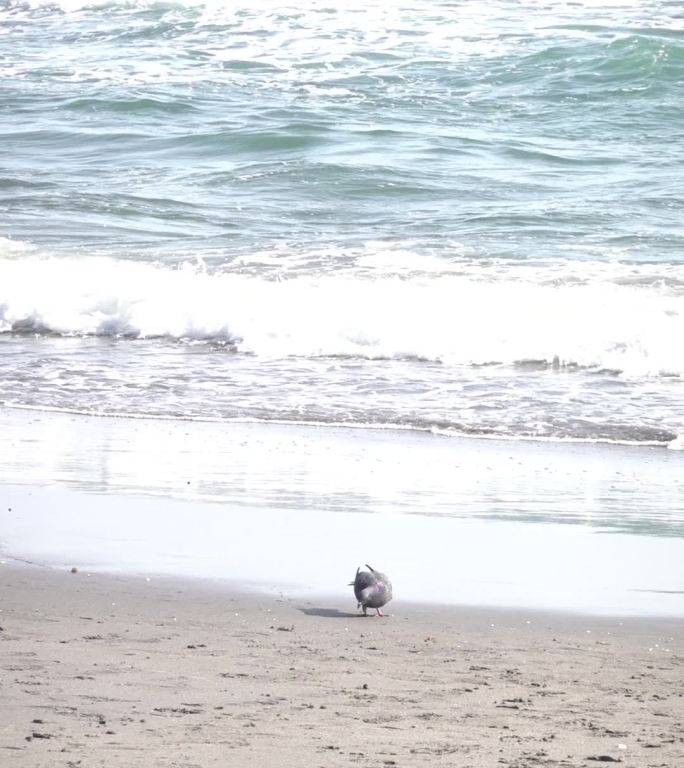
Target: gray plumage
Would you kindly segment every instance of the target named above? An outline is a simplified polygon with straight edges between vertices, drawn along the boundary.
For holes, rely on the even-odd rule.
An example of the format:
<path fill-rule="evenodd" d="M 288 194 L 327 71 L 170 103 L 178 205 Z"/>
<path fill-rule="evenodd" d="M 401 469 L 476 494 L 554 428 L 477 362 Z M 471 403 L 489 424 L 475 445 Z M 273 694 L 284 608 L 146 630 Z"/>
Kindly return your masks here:
<path fill-rule="evenodd" d="M 383 616 L 381 608 L 392 599 L 392 584 L 386 575 L 366 564 L 367 571 L 363 571 L 358 567 L 355 578 L 350 584 L 354 588 L 354 592 L 359 607 L 363 608 L 363 616 L 367 615 L 367 608 L 375 608 L 378 616 Z"/>

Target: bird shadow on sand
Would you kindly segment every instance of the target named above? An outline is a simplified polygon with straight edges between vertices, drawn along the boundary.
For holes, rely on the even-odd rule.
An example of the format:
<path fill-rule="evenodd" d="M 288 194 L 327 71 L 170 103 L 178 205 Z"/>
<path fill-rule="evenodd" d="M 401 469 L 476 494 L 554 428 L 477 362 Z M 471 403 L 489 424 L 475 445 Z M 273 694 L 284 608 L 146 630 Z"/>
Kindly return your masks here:
<path fill-rule="evenodd" d="M 315 616 L 327 618 L 342 618 L 346 619 L 355 618 L 363 618 L 363 614 L 359 613 L 352 613 L 331 608 L 318 608 L 314 607 L 312 608 L 298 608 L 301 612 L 309 616 Z"/>

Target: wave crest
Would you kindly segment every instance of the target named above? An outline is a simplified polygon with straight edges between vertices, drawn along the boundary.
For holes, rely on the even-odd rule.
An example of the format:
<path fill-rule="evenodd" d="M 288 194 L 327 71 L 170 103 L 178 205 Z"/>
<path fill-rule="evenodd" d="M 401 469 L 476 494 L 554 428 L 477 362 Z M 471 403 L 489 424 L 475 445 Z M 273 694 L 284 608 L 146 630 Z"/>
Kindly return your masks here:
<path fill-rule="evenodd" d="M 359 356 L 369 358 L 404 358 L 453 365 L 506 365 L 592 368 L 639 376 L 684 376 L 684 349 L 677 341 L 684 337 L 684 294 L 663 284 L 638 285 L 611 280 L 535 282 L 504 273 L 384 275 L 351 270 L 328 276 L 301 276 L 278 280 L 246 275 L 237 271 L 209 272 L 192 264 L 179 268 L 100 257 L 45 257 L 20 251 L 0 260 L 0 332 L 169 339 L 217 342 L 233 346 L 237 351 L 265 357 Z"/>

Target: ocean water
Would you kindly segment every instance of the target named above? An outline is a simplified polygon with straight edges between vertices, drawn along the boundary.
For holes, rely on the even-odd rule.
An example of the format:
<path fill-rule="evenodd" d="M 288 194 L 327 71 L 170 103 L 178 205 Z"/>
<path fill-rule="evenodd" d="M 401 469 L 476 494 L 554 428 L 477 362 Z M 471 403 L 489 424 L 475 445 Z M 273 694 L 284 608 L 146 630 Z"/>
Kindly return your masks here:
<path fill-rule="evenodd" d="M 684 12 L 681 3 L 662 0 L 436 2 L 248 2 L 119 0 L 0 0 L 0 399 L 6 407 L 190 420 L 280 422 L 555 441 L 603 442 L 684 449 Z"/>

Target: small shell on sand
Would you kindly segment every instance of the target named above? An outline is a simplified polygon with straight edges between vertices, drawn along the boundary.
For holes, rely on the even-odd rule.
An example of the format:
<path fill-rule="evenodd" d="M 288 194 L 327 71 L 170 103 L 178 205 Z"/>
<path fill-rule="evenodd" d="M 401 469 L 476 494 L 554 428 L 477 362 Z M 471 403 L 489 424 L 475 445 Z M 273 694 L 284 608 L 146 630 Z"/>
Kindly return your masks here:
<path fill-rule="evenodd" d="M 73 574 L 80 572 L 79 571 L 78 567 L 74 566 L 70 569 L 70 572 Z"/>

